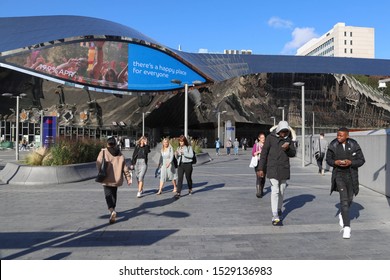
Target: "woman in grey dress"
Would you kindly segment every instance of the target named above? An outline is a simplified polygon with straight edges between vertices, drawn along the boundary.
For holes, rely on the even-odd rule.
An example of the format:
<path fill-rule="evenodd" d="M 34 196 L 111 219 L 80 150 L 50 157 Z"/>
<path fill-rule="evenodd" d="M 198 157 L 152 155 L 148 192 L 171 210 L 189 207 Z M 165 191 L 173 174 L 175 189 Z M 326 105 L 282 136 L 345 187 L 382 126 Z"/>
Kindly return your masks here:
<path fill-rule="evenodd" d="M 138 189 L 137 196 L 138 198 L 142 197 L 144 184 L 144 180 L 145 174 L 147 170 L 148 165 L 148 155 L 150 152 L 150 147 L 149 147 L 147 138 L 143 135 L 137 142 L 137 144 L 133 153 L 132 160 L 132 164 L 131 169 L 135 169 L 135 173 L 138 183 Z"/>
<path fill-rule="evenodd" d="M 163 189 L 164 183 L 168 181 L 172 181 L 173 187 L 173 192 L 176 192 L 176 182 L 177 176 L 176 169 L 173 163 L 174 155 L 174 151 L 167 138 L 164 138 L 162 142 L 162 146 L 160 160 L 160 166 L 161 170 L 160 177 L 160 182 L 159 189 L 157 193 L 159 195 L 161 194 Z"/>

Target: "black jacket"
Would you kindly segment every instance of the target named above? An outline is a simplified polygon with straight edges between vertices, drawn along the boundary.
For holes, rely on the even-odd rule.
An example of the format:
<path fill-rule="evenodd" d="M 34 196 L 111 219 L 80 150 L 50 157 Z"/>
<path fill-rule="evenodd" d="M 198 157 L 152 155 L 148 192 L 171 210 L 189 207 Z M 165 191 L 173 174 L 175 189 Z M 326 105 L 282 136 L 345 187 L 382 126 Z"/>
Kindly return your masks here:
<path fill-rule="evenodd" d="M 267 177 L 279 180 L 285 180 L 290 179 L 290 163 L 289 158 L 296 156 L 296 151 L 295 146 L 291 138 L 287 137 L 286 139 L 278 137 L 274 131 L 269 135 L 267 137 L 261 153 L 258 170 L 265 171 L 265 166 L 267 169 Z M 289 148 L 285 151 L 280 147 L 286 142 L 290 143 Z"/>
<path fill-rule="evenodd" d="M 366 162 L 362 151 L 359 145 L 355 139 L 347 138 L 345 150 L 347 155 L 347 159 L 351 160 L 352 164 L 348 168 L 348 170 L 351 174 L 353 187 L 353 191 L 356 197 L 357 193 L 358 195 L 359 189 L 358 168 L 362 166 Z M 329 144 L 326 156 L 326 161 L 328 165 L 333 167 L 331 183 L 330 195 L 333 191 L 337 191 L 336 178 L 336 174 L 340 167 L 335 165 L 335 161 L 339 159 L 343 159 L 337 151 L 338 145 L 343 145 L 337 141 L 339 140 L 335 139 Z"/>
<path fill-rule="evenodd" d="M 136 145 L 135 149 L 132 156 L 132 165 L 135 165 L 138 157 L 138 152 L 139 154 L 140 149 L 142 149 L 144 150 L 145 158 L 145 162 L 147 165 L 148 161 L 148 154 L 151 152 L 150 147 L 149 145 L 144 145 L 146 146 L 141 147 L 138 145 Z"/>

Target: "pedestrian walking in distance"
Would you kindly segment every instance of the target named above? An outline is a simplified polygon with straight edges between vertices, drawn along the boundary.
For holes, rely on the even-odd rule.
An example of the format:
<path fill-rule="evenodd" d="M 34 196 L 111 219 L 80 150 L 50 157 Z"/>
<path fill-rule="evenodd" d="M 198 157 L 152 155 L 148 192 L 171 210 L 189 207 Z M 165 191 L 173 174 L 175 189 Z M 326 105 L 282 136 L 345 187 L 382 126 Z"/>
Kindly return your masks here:
<path fill-rule="evenodd" d="M 317 165 L 319 169 L 318 173 L 324 176 L 325 170 L 323 167 L 323 159 L 324 161 L 326 151 L 328 147 L 328 143 L 326 139 L 324 137 L 324 133 L 320 133 L 320 135 L 319 139 L 315 142 L 314 147 L 315 155 L 317 152 L 318 156 L 317 155 L 316 158 Z"/>

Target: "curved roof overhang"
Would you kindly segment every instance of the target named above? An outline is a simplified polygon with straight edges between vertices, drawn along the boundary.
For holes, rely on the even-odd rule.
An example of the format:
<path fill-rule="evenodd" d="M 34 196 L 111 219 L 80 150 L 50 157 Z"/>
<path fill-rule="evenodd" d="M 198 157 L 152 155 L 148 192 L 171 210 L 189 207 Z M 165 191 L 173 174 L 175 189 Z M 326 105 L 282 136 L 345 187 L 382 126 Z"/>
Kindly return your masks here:
<path fill-rule="evenodd" d="M 319 73 L 375 75 L 390 76 L 390 60 L 330 57 L 284 56 L 276 55 L 210 54 L 188 53 L 168 48 L 149 37 L 129 27 L 106 20 L 80 16 L 39 16 L 37 17 L 24 17 L 0 18 L 0 35 L 2 39 L 0 43 L 0 65 L 20 72 L 20 68 L 4 63 L 4 58 L 15 54 L 78 42 L 93 41 L 99 40 L 106 41 L 127 42 L 157 50 L 172 57 L 192 70 L 202 78 L 204 82 L 220 81 L 239 76 L 258 73 Z M 24 69 L 23 72 L 40 77 L 46 78 L 46 74 Z M 89 87 L 93 90 L 115 93 L 118 91 L 109 88 L 99 87 L 95 88 Z M 85 83 L 71 83 L 71 85 L 85 87 Z M 65 83 L 63 79 L 50 77 L 55 81 Z M 183 84 L 174 86 L 180 89 Z M 124 93 L 120 89 L 118 93 Z"/>
<path fill-rule="evenodd" d="M 174 52 L 151 38 L 129 27 L 106 20 L 80 16 L 38 16 L 36 17 L 22 17 L 0 18 L 0 36 L 4 39 L 0 41 L 0 66 L 6 68 L 67 85 L 108 93 L 131 94 L 135 92 L 154 91 L 168 91 L 183 88 L 185 84 L 190 84 L 197 80 L 204 84 L 213 81 L 193 65 L 184 60 Z M 128 43 L 130 53 L 137 53 L 142 57 L 149 56 L 147 62 L 136 61 L 137 65 L 142 65 L 142 71 L 147 71 L 149 76 L 166 77 L 165 82 L 159 82 L 149 88 L 145 88 L 145 84 L 151 84 L 150 79 L 145 81 L 141 84 L 133 83 L 133 87 L 127 88 L 119 88 L 107 86 L 95 86 L 86 82 L 77 82 L 41 71 L 37 71 L 7 62 L 7 59 L 23 54 L 27 57 L 30 53 L 42 51 L 52 48 L 81 43 L 93 43 L 98 41 L 107 42 L 115 42 L 119 44 Z M 156 71 L 151 71 L 146 64 L 155 59 L 159 62 L 155 66 L 164 68 Z M 172 83 L 172 79 L 182 81 L 178 84 Z M 129 63 L 134 62 L 129 59 Z"/>
<path fill-rule="evenodd" d="M 296 56 L 276 55 L 219 54 L 211 54 L 189 53 L 173 50 L 185 60 L 194 65 L 203 72 L 210 76 L 215 81 L 220 81 L 239 76 L 244 75 L 260 73 L 297 73 L 330 74 L 356 74 L 367 75 L 390 76 L 390 60 L 378 59 L 351 58 L 335 57 Z"/>

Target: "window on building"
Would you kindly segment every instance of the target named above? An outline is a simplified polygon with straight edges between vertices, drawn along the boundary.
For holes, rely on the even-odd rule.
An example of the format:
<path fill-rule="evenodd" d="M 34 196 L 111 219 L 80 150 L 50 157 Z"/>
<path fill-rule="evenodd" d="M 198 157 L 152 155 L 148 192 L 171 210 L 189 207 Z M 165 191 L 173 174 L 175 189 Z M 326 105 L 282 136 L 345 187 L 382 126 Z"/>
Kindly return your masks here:
<path fill-rule="evenodd" d="M 347 32 L 345 30 L 344 34 L 345 38 L 347 36 Z"/>
<path fill-rule="evenodd" d="M 353 41 L 351 39 L 350 44 L 351 45 L 353 45 Z"/>
<path fill-rule="evenodd" d="M 347 45 L 347 40 L 344 40 L 344 45 Z"/>
<path fill-rule="evenodd" d="M 353 52 L 353 50 L 351 48 L 350 51 L 351 55 Z"/>
<path fill-rule="evenodd" d="M 347 53 L 347 49 L 345 47 L 344 52 L 345 53 Z"/>
<path fill-rule="evenodd" d="M 352 32 L 350 32 L 350 37 L 352 37 Z"/>

